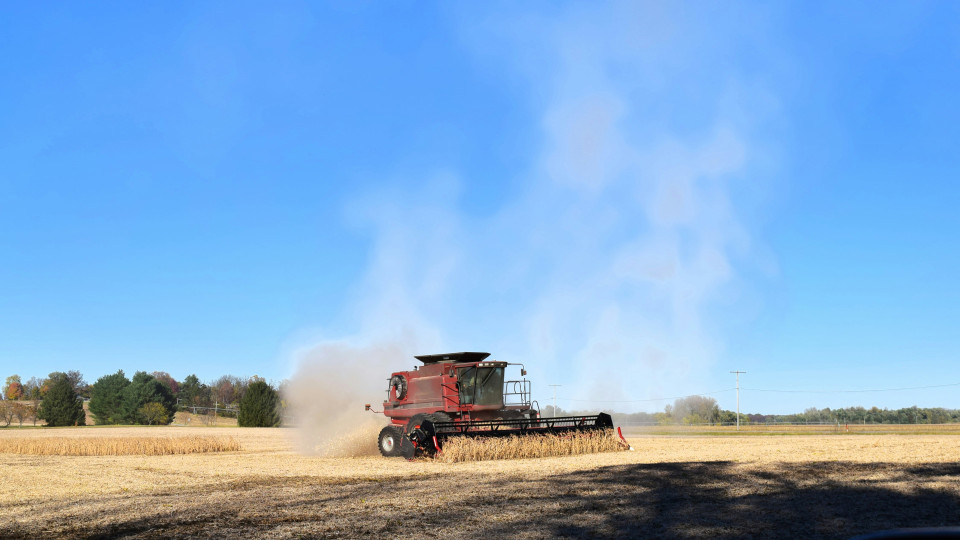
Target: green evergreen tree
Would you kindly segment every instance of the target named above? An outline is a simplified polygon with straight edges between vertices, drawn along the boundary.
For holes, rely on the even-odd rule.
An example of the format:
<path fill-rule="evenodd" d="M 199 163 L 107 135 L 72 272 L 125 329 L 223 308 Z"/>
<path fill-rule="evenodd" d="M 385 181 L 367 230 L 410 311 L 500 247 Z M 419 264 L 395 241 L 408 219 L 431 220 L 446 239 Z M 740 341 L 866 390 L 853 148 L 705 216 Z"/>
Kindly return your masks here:
<path fill-rule="evenodd" d="M 90 411 L 98 424 L 118 424 L 123 422 L 124 418 L 121 408 L 125 388 L 131 384 L 120 369 L 117 373 L 99 378 L 94 384 L 91 391 L 92 395 L 89 405 Z"/>
<path fill-rule="evenodd" d="M 182 402 L 188 405 L 202 406 L 197 399 L 201 392 L 201 383 L 195 374 L 191 374 L 186 377 L 180 387 L 180 392 L 179 396 Z"/>
<path fill-rule="evenodd" d="M 168 413 L 167 423 L 172 421 L 177 408 L 175 399 L 168 388 L 162 384 L 153 377 L 145 372 L 139 371 L 134 376 L 130 384 L 124 389 L 121 405 L 121 413 L 125 423 L 138 424 L 148 424 L 149 420 L 144 416 L 141 410 L 148 403 L 154 402 L 162 404 Z"/>
<path fill-rule="evenodd" d="M 271 427 L 279 425 L 281 417 L 279 411 L 279 397 L 276 391 L 265 382 L 261 380 L 257 380 L 249 385 L 239 405 L 238 424 L 242 427 Z"/>
<path fill-rule="evenodd" d="M 38 412 L 38 418 L 46 421 L 48 426 L 62 426 L 85 425 L 85 415 L 82 404 L 70 380 L 65 376 L 56 376 L 51 381 L 51 386 L 40 405 Z"/>

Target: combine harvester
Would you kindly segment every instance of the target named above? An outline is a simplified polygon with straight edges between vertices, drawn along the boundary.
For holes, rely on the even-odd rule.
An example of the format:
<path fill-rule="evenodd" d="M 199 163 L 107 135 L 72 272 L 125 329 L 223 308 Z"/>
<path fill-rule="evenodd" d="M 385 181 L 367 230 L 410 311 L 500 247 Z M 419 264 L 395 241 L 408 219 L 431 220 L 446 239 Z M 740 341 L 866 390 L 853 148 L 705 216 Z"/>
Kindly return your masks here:
<path fill-rule="evenodd" d="M 411 371 L 392 373 L 382 411 L 392 422 L 379 433 L 378 446 L 382 456 L 411 458 L 415 455 L 434 455 L 442 450 L 445 441 L 453 437 L 470 437 L 477 438 L 559 434 L 595 433 L 604 435 L 614 428 L 610 415 L 603 413 L 593 416 L 577 416 L 542 418 L 531 398 L 531 383 L 527 379 L 504 381 L 504 374 L 508 365 L 520 366 L 521 378 L 527 374 L 523 365 L 497 361 L 486 361 L 490 353 L 478 352 L 454 353 L 416 356 L 424 365 Z M 629 447 L 618 427 L 617 434 L 625 447 Z M 365 409 L 378 413 L 374 411 L 368 403 Z"/>

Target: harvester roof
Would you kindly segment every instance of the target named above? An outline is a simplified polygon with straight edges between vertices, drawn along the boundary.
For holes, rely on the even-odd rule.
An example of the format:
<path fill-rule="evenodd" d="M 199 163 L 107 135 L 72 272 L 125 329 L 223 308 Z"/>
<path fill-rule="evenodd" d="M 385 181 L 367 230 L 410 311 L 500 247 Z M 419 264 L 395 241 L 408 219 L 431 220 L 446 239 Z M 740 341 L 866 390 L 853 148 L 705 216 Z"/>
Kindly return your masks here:
<path fill-rule="evenodd" d="M 490 356 L 490 353 L 482 352 L 459 352 L 457 353 L 452 353 L 425 355 L 414 356 L 416 359 L 421 360 L 424 364 L 443 363 L 451 363 L 480 362 Z"/>

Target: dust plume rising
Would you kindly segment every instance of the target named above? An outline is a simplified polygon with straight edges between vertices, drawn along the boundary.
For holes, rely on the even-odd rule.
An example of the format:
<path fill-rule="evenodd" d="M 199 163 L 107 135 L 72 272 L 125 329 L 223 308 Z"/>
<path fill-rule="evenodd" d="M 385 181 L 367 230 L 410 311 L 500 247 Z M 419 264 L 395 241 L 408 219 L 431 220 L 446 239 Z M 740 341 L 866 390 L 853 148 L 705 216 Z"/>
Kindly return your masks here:
<path fill-rule="evenodd" d="M 743 328 L 762 307 L 762 293 L 752 282 L 776 275 L 776 264 L 755 232 L 776 162 L 776 92 L 744 73 L 717 35 L 738 35 L 735 21 L 720 29 L 710 17 L 691 18 L 684 12 L 630 3 L 561 9 L 525 17 L 467 17 L 490 23 L 465 37 L 480 59 L 502 69 L 510 85 L 520 81 L 535 103 L 522 118 L 533 121 L 523 164 L 450 170 L 442 163 L 428 169 L 397 167 L 344 202 L 345 221 L 368 240 L 368 261 L 328 336 L 347 331 L 354 341 L 330 342 L 304 351 L 294 378 L 292 402 L 299 410 L 304 449 L 333 453 L 339 438 L 383 417 L 363 412 L 363 404 L 380 402 L 389 372 L 409 368 L 412 354 L 462 350 L 491 351 L 498 359 L 524 363 L 535 378 L 533 398 L 547 403 L 549 384 L 560 384 L 559 406 L 570 409 L 607 407 L 626 412 L 660 409 L 656 399 L 712 388 L 722 362 L 731 358 L 726 335 Z M 508 177 L 488 182 L 501 171 Z"/>
<path fill-rule="evenodd" d="M 364 403 L 370 403 L 375 409 L 382 410 L 382 401 L 390 373 L 397 370 L 400 362 L 411 357 L 409 346 L 398 342 L 356 346 L 341 342 L 328 342 L 300 351 L 297 366 L 290 383 L 287 395 L 295 421 L 298 450 L 303 453 L 328 457 L 357 457 L 377 454 L 377 435 L 387 421 L 385 416 L 364 410 Z"/>

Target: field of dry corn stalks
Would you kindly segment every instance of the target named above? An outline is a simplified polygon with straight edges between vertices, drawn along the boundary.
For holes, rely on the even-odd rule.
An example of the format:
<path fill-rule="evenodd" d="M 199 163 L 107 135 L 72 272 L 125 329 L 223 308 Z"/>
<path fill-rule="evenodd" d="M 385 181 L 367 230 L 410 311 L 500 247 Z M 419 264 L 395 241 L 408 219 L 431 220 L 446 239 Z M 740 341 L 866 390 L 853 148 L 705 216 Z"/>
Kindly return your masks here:
<path fill-rule="evenodd" d="M 615 433 L 610 432 L 567 435 L 563 436 L 553 435 L 534 435 L 523 437 L 514 436 L 501 438 L 452 438 L 444 443 L 442 452 L 434 458 L 442 462 L 451 463 L 475 461 L 536 458 L 558 456 L 570 456 L 627 450 Z"/>
<path fill-rule="evenodd" d="M 464 461 L 385 459 L 376 454 L 375 430 L 369 438 L 355 434 L 337 447 L 345 458 L 297 452 L 293 430 L 224 428 L 90 428 L 0 429 L 0 443 L 35 440 L 183 437 L 231 437 L 241 445 L 241 450 L 169 455 L 44 455 L 0 452 L 0 538 L 119 536 L 137 538 L 180 537 L 353 537 L 384 536 L 566 538 L 641 537 L 686 538 L 788 537 L 793 538 L 844 538 L 881 529 L 960 525 L 960 436 L 899 434 L 713 435 L 626 435 L 635 450 L 528 459 Z"/>
<path fill-rule="evenodd" d="M 145 437 L 92 437 L 82 438 L 65 436 L 61 437 L 38 437 L 4 438 L 0 439 L 0 453 L 54 456 L 113 456 L 132 455 L 151 456 L 233 451 L 238 451 L 242 448 L 236 438 L 205 435 L 170 437 L 161 436 Z"/>

